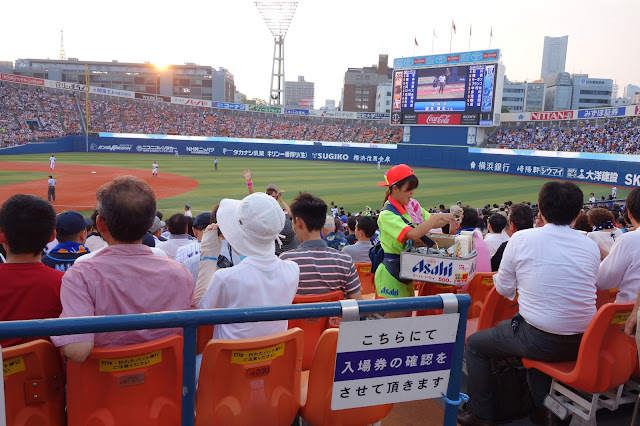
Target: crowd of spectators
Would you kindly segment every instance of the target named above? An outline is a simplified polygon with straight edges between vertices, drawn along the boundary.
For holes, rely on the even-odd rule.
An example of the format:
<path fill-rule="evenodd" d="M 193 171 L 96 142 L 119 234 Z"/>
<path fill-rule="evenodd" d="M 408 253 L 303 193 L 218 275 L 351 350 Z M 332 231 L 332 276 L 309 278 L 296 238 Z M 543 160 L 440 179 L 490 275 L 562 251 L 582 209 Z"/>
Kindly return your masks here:
<path fill-rule="evenodd" d="M 76 134 L 80 132 L 78 113 L 73 95 L 62 91 L 38 88 L 32 88 L 26 89 L 22 86 L 9 83 L 0 83 L 0 146 L 11 146 L 41 139 L 47 139 L 59 137 L 70 134 Z"/>
<path fill-rule="evenodd" d="M 361 284 L 354 262 L 366 261 L 368 251 L 386 236 L 375 220 L 383 213 L 367 207 L 354 215 L 309 193 L 299 193 L 288 206 L 275 184 L 267 185 L 265 192 L 255 192 L 252 173 L 247 169 L 243 174 L 249 195 L 241 200 L 224 199 L 194 219 L 188 205 L 163 223 L 152 188 L 138 177 L 120 176 L 100 187 L 96 192 L 97 208 L 90 220 L 71 210 L 56 216 L 52 205 L 40 197 L 21 194 L 9 198 L 0 209 L 0 246 L 4 251 L 0 266 L 0 297 L 9 302 L 0 306 L 0 321 L 8 320 L 126 314 L 197 309 L 240 308 L 290 304 L 295 296 L 342 291 L 345 298 L 362 299 Z M 466 347 L 469 402 L 458 418 L 462 425 L 493 425 L 491 360 L 514 356 L 553 361 L 575 360 L 582 335 L 596 312 L 596 291 L 618 287 L 617 303 L 633 302 L 640 292 L 640 234 L 634 231 L 640 224 L 640 187 L 631 192 L 624 206 L 585 202 L 584 193 L 574 183 L 555 181 L 543 185 L 537 204 L 509 202 L 477 209 L 457 203 L 448 210 L 454 221 L 432 231 L 453 234 L 470 231 L 480 236 L 474 247 L 491 258 L 496 292 L 512 300 L 518 293 L 520 313 L 497 326 L 470 335 Z M 94 348 L 136 344 L 181 332 L 177 329 L 156 329 L 50 337 L 67 359 L 82 363 Z M 214 337 L 226 339 L 255 338 L 287 330 L 287 321 L 216 326 Z M 400 205 L 405 222 L 398 227 L 406 231 L 430 220 L 429 214 L 448 213 L 444 205 L 426 210 L 412 199 Z M 543 410 L 542 397 L 548 392 L 550 378 L 538 372 L 529 372 L 535 410 Z M 3 347 L 23 343 L 24 339 L 0 340 Z M 636 316 L 634 311 L 627 322 L 627 332 L 632 334 Z M 586 216 L 587 228 L 577 232 L 578 224 Z M 99 247 L 89 243 L 91 238 L 101 240 Z M 532 338 L 519 340 L 517 332 Z M 377 294 L 388 299 L 398 296 Z"/>
<path fill-rule="evenodd" d="M 132 99 L 123 99 L 91 94 L 89 104 L 89 132 L 160 134 L 198 136 L 279 139 L 344 142 L 377 143 L 400 143 L 403 129 L 380 123 L 375 125 L 358 122 L 351 123 L 344 120 L 322 119 L 318 121 L 304 117 L 261 116 L 257 114 L 242 112 L 225 112 L 186 106 Z M 73 134 L 80 134 L 85 126 L 87 107 L 84 94 L 45 88 L 34 88 L 11 83 L 1 83 L 0 88 L 0 147 Z"/>
<path fill-rule="evenodd" d="M 623 119 L 610 119 L 602 123 L 596 123 L 585 121 L 572 127 L 539 127 L 533 124 L 514 128 L 500 128 L 495 135 L 489 138 L 488 143 L 500 148 L 517 149 L 582 152 L 629 154 L 640 154 L 640 126 L 637 120 Z"/>

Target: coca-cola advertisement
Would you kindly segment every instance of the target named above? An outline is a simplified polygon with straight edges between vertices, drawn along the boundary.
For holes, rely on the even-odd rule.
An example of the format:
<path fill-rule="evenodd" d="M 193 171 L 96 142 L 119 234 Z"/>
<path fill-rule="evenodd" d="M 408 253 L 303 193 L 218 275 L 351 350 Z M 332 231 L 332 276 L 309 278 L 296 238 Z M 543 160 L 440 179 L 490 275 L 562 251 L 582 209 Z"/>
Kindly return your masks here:
<path fill-rule="evenodd" d="M 443 114 L 418 114 L 418 124 L 431 125 L 461 125 L 461 119 L 460 114 L 445 113 Z"/>

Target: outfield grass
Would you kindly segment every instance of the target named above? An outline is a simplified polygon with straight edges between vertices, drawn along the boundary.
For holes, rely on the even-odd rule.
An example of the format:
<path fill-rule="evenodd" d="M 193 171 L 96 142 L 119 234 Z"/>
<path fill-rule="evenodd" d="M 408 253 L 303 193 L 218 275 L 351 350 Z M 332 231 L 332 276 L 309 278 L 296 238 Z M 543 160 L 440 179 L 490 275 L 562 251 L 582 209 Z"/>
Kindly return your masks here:
<path fill-rule="evenodd" d="M 198 180 L 200 184 L 198 188 L 187 193 L 158 201 L 158 208 L 166 214 L 181 211 L 185 203 L 190 204 L 194 213 L 209 211 L 214 204 L 223 198 L 242 198 L 248 194 L 242 175 L 243 169 L 251 169 L 256 190 L 262 190 L 272 182 L 285 191 L 284 198 L 288 203 L 300 191 L 307 191 L 324 199 L 328 204 L 332 201 L 352 212 L 362 211 L 368 205 L 375 209 L 380 209 L 385 190 L 375 184 L 383 179 L 385 167 L 378 171 L 375 164 L 360 164 L 303 160 L 257 159 L 230 157 L 219 157 L 219 170 L 214 172 L 213 157 L 160 155 L 109 153 L 60 153 L 55 155 L 58 164 L 70 163 L 142 169 L 148 170 L 151 177 L 151 162 L 158 161 L 159 173 L 168 172 L 184 175 Z M 523 177 L 500 174 L 424 168 L 414 168 L 420 182 L 414 196 L 426 209 L 441 204 L 448 206 L 460 200 L 466 205 L 481 207 L 486 203 L 501 203 L 508 200 L 515 202 L 528 201 L 535 203 L 541 186 L 549 180 L 539 178 Z M 28 172 L 10 172 L 0 170 L 0 185 L 47 178 L 44 173 Z M 31 155 L 0 156 L 0 161 L 15 161 L 48 163 L 49 154 Z M 594 192 L 597 198 L 610 195 L 610 186 L 579 184 L 587 200 L 590 192 Z M 618 189 L 618 198 L 625 198 L 630 191 L 626 189 Z"/>

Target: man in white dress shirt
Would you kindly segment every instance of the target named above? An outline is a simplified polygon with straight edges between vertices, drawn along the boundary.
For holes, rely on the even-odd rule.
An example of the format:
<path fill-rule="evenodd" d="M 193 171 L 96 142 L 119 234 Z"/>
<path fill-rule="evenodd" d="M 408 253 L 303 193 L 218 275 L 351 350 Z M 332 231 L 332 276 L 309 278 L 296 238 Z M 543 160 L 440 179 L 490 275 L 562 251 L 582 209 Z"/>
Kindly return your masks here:
<path fill-rule="evenodd" d="M 512 300 L 518 295 L 519 313 L 511 319 L 502 322 L 495 327 L 477 332 L 469 337 L 466 348 L 469 401 L 465 409 L 459 413 L 458 422 L 463 425 L 493 425 L 494 397 L 491 376 L 491 360 L 516 356 L 551 362 L 576 360 L 582 335 L 596 312 L 596 279 L 600 262 L 600 253 L 596 244 L 570 227 L 582 208 L 583 193 L 575 183 L 554 181 L 543 185 L 539 195 L 539 212 L 545 224 L 542 228 L 526 229 L 514 234 L 506 247 L 499 271 L 494 277 L 495 289 L 503 296 Z M 535 424 L 547 424 L 553 421 L 553 414 L 543 407 L 543 398 L 550 390 L 551 378 L 534 369 L 529 369 L 528 378 L 535 409 L 531 419 Z"/>
<path fill-rule="evenodd" d="M 616 298 L 616 302 L 623 303 L 635 300 L 640 290 L 640 234 L 637 230 L 640 225 L 640 188 L 636 188 L 627 196 L 626 207 L 627 214 L 635 230 L 624 234 L 615 242 L 609 254 L 601 263 L 596 284 L 599 290 L 608 289 L 618 287 L 620 291 Z"/>

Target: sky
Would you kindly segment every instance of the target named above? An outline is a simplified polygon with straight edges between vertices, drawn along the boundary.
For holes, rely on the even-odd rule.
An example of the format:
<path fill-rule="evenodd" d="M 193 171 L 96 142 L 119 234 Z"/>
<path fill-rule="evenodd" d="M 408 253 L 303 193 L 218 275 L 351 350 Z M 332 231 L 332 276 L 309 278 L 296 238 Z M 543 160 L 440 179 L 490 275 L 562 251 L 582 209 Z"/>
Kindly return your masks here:
<path fill-rule="evenodd" d="M 285 40 L 285 75 L 287 81 L 295 81 L 300 74 L 315 84 L 315 106 L 322 107 L 327 99 L 339 100 L 345 72 L 348 68 L 376 65 L 380 53 L 388 54 L 391 67 L 394 58 L 425 55 L 436 53 L 449 53 L 451 23 L 455 21 L 456 31 L 451 40 L 451 52 L 469 51 L 469 33 L 471 28 L 470 50 L 488 49 L 492 29 L 491 48 L 501 48 L 507 77 L 513 81 L 531 81 L 540 77 L 544 36 L 569 36 L 566 72 L 586 73 L 593 77 L 614 79 L 620 86 L 619 97 L 627 84 L 640 84 L 640 57 L 638 53 L 640 0 L 591 0 L 481 1 L 459 0 L 454 3 L 412 0 L 394 2 L 373 0 L 300 0 Z M 235 76 L 236 89 L 252 98 L 268 99 L 271 80 L 273 38 L 251 0 L 163 2 L 112 0 L 108 2 L 93 2 L 70 0 L 63 2 L 34 0 L 27 3 L 5 2 L 2 7 L 3 18 L 0 27 L 0 61 L 14 61 L 19 58 L 58 59 L 60 52 L 60 29 L 64 30 L 65 55 L 81 60 L 135 62 L 148 61 L 159 64 L 183 64 L 187 62 L 226 68 Z"/>

